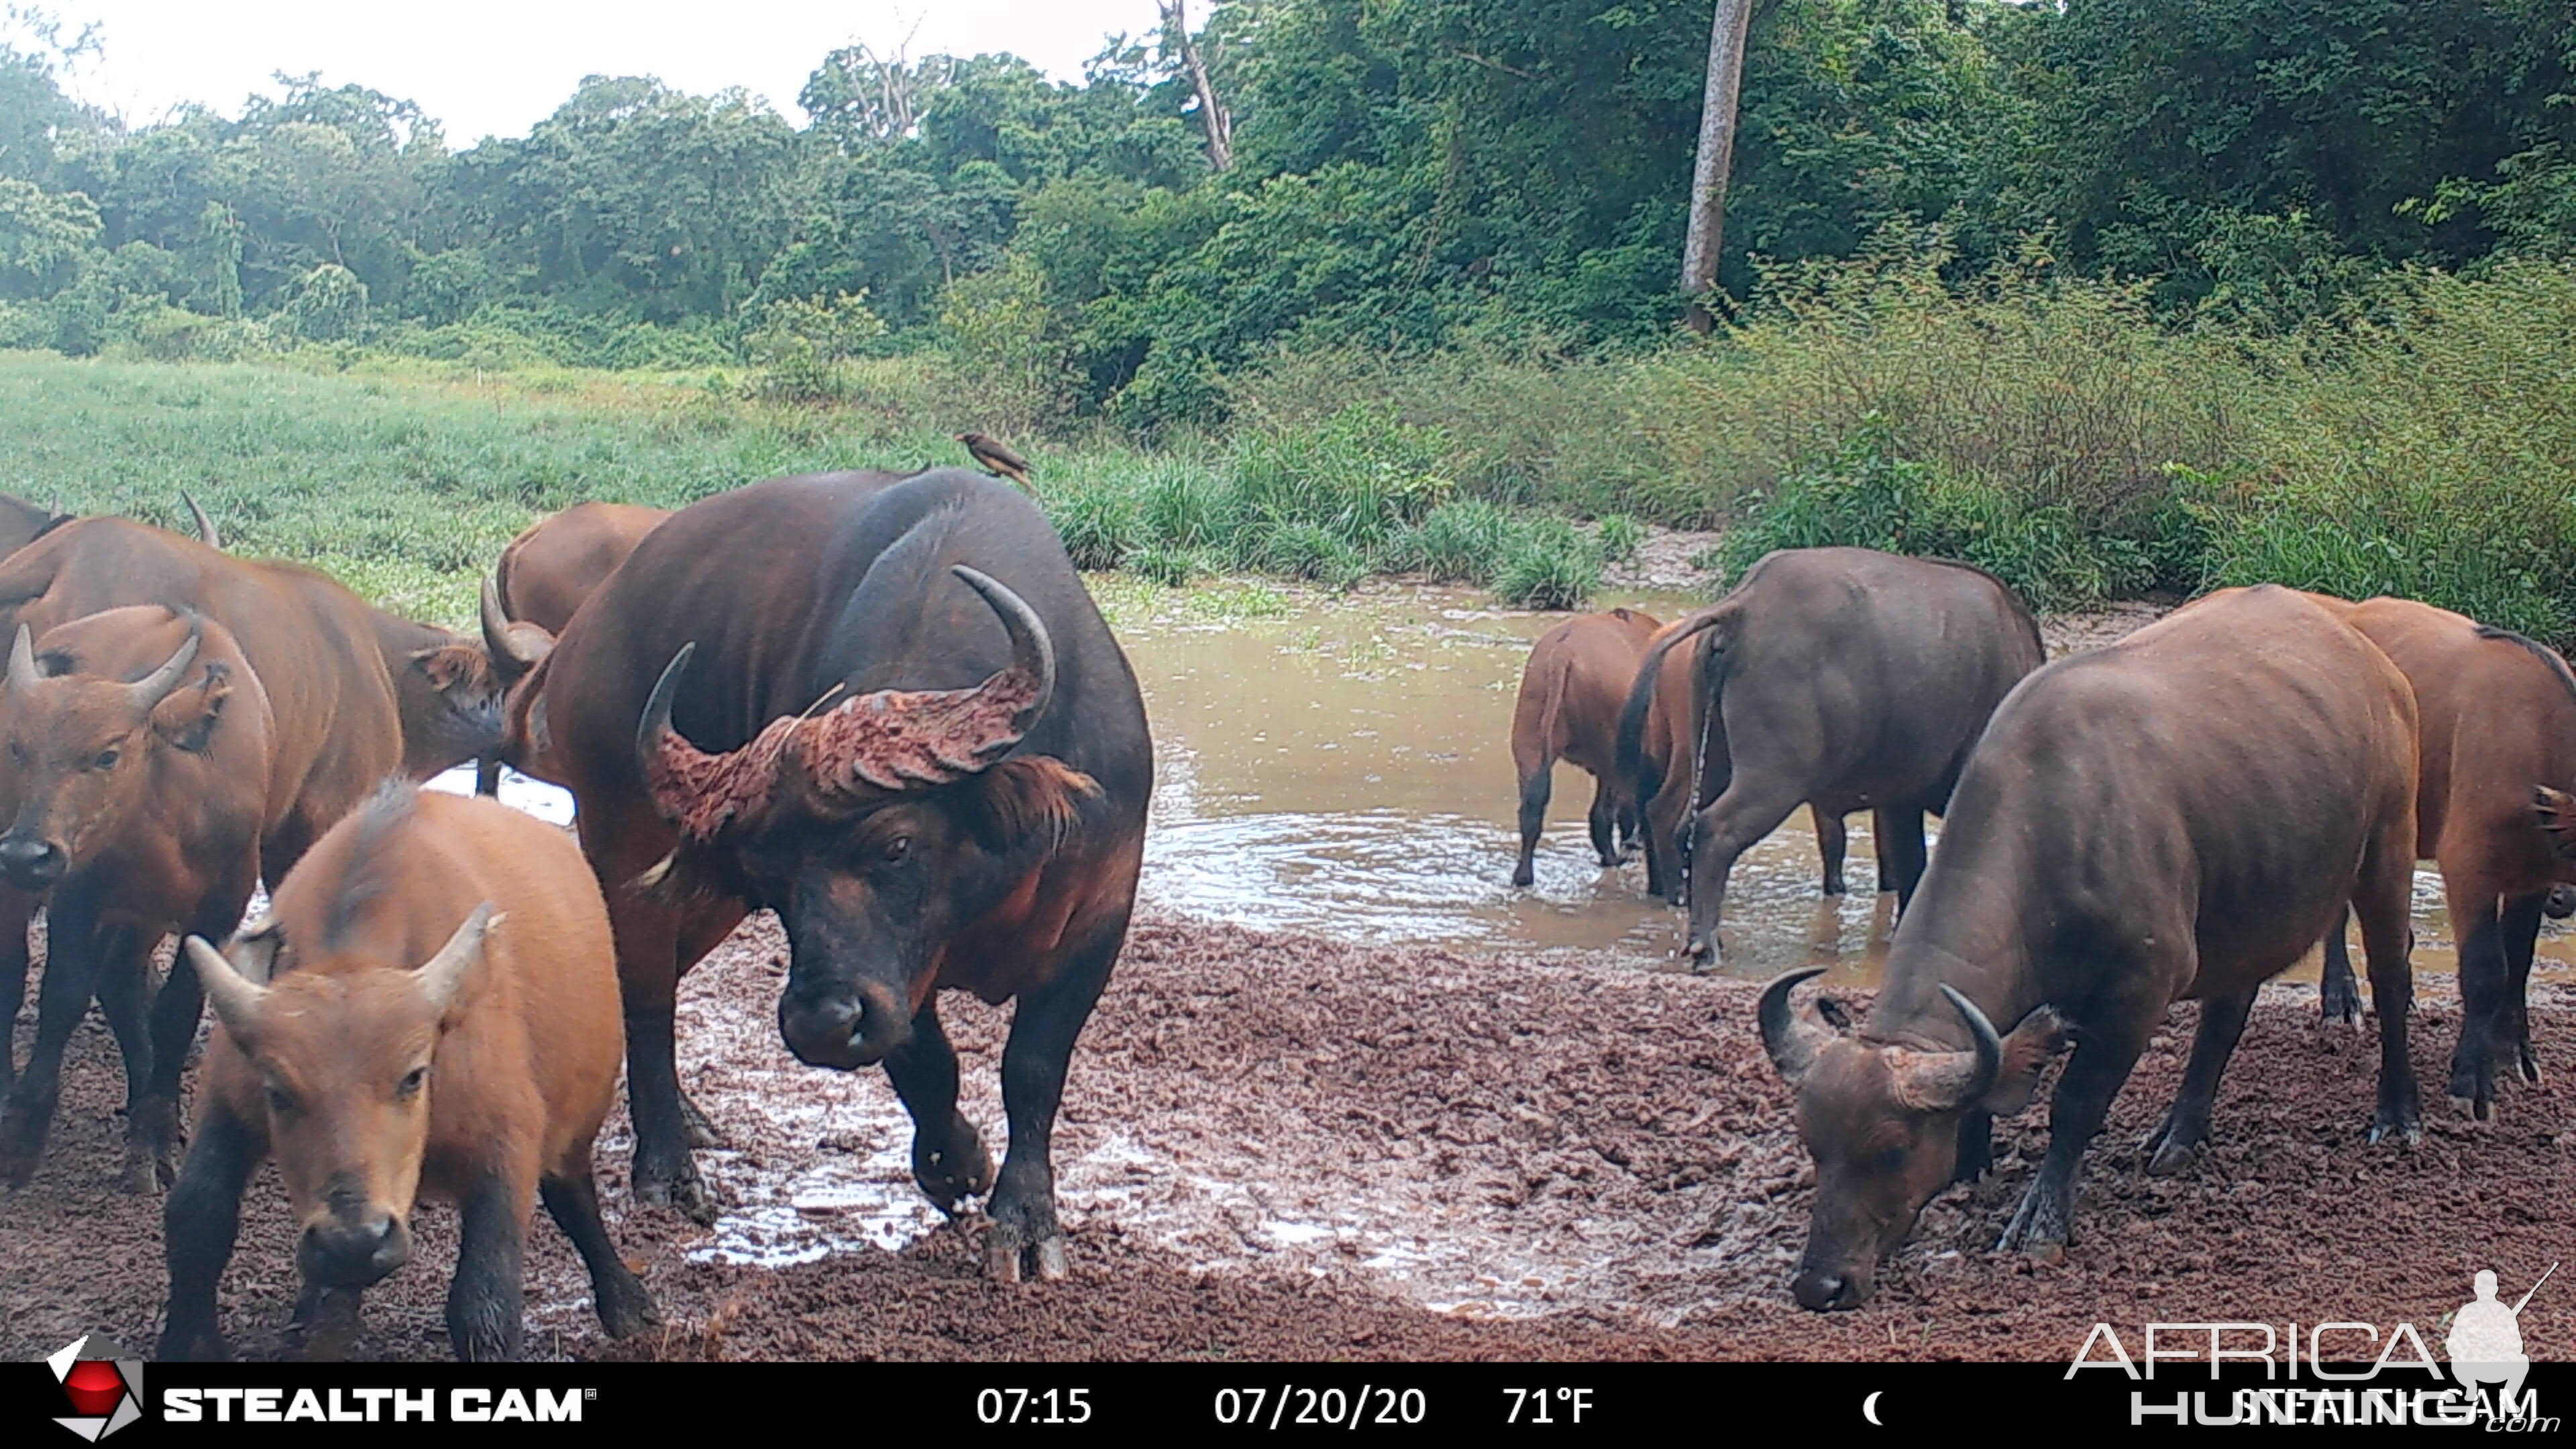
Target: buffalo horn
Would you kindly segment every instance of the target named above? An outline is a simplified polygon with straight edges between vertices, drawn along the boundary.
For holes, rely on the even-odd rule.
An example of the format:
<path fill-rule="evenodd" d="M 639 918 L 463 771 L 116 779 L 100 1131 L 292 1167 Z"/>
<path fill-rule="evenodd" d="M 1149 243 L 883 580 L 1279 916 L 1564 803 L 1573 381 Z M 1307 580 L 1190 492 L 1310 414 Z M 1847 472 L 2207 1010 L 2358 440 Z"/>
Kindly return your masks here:
<path fill-rule="evenodd" d="M 1015 717 L 1014 728 L 1022 733 L 1042 714 L 1050 701 L 1056 679 L 1056 663 L 1050 636 L 1037 614 L 1020 596 L 990 576 L 964 565 L 953 565 L 952 572 L 971 587 L 995 610 L 1012 644 L 1014 669 L 1035 681 L 1035 696 Z"/>
<path fill-rule="evenodd" d="M 1824 973 L 1825 968 L 1803 968 L 1780 975 L 1767 986 L 1758 1003 L 1758 1021 L 1765 1050 L 1785 1081 L 1794 1088 L 1800 1084 L 1832 1034 L 1795 1013 L 1790 1004 L 1791 993 L 1799 984 Z"/>
<path fill-rule="evenodd" d="M 11 648 L 6 679 L 7 687 L 13 691 L 25 690 L 35 684 L 40 678 L 33 658 L 30 630 L 22 623 L 18 628 Z"/>
<path fill-rule="evenodd" d="M 1907 1105 L 1928 1113 L 1960 1110 L 1985 1097 L 2000 1075 L 2002 1056 L 2001 1038 L 1985 1014 L 1966 996 L 1944 982 L 1940 990 L 1969 1026 L 1974 1043 L 1972 1051 L 1908 1054 L 1896 1068 L 1898 1093 Z"/>
<path fill-rule="evenodd" d="M 694 653 L 695 642 L 682 644 L 656 682 L 640 718 L 635 742 L 637 751 L 648 780 L 652 778 L 653 762 L 660 751 L 664 737 L 670 733 L 670 721 L 678 682 Z"/>
<path fill-rule="evenodd" d="M 489 659 L 505 679 L 515 679 L 542 661 L 551 650 L 554 641 L 538 626 L 509 619 L 502 605 L 495 577 L 487 575 L 482 584 L 480 607 L 481 628 Z"/>
<path fill-rule="evenodd" d="M 480 960 L 488 931 L 505 917 L 496 915 L 493 903 L 488 900 L 478 905 L 431 959 L 418 968 L 416 975 L 422 994 L 432 1008 L 443 1013 L 452 1002 L 467 972 Z"/>
<path fill-rule="evenodd" d="M 215 524 L 193 496 L 183 491 L 181 496 L 193 518 L 199 539 L 208 547 L 220 550 L 223 545 Z"/>
<path fill-rule="evenodd" d="M 158 706 L 178 685 L 187 668 L 200 650 L 201 627 L 192 617 L 190 632 L 172 656 L 149 675 L 129 687 L 129 697 L 136 709 L 147 712 Z M 16 655 L 13 647 L 12 678 L 15 679 Z"/>
<path fill-rule="evenodd" d="M 268 989 L 251 981 L 235 969 L 231 962 L 200 936 L 189 935 L 184 948 L 195 967 L 206 996 L 218 1019 L 233 1036 L 239 1038 L 251 1035 Z"/>

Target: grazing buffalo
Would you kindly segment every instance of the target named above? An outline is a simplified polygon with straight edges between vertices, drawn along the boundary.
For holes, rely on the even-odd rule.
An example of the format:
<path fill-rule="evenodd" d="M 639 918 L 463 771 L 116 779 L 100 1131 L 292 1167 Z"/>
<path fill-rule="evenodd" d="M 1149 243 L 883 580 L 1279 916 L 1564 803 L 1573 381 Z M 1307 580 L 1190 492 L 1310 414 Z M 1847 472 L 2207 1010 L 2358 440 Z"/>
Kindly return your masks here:
<path fill-rule="evenodd" d="M 639 505 L 585 501 L 528 526 L 505 547 L 484 590 L 481 621 L 487 656 L 503 681 L 513 680 L 540 657 L 553 636 L 560 634 L 580 604 L 671 511 Z M 477 793 L 496 794 L 500 766 L 497 749 L 478 761 Z"/>
<path fill-rule="evenodd" d="M 610 931 L 603 902 L 577 847 L 557 829 L 494 802 L 427 792 L 393 781 L 323 838 L 276 890 L 270 914 L 222 953 L 198 935 L 184 943 L 218 1019 L 200 1098 L 201 1127 L 164 1214 L 171 1290 L 160 1358 L 224 1357 L 215 1292 L 235 1245 L 240 1199 L 252 1169 L 273 1153 L 299 1230 L 296 1263 L 311 1299 L 353 1329 L 359 1292 L 409 1261 L 412 1207 L 422 1195 L 456 1204 L 462 1230 L 445 1319 L 460 1360 L 517 1359 L 522 1345 L 524 1244 L 532 1198 L 540 1198 L 588 1265 L 598 1316 L 612 1337 L 636 1333 L 655 1319 L 648 1292 L 619 1258 L 601 1218 L 592 1168 L 593 1139 L 611 1106 L 622 1051 Z"/>
<path fill-rule="evenodd" d="M 1708 805 L 1724 782 L 1722 777 L 1701 778 L 1698 747 L 1706 721 L 1693 684 L 1700 651 L 1690 646 L 1659 650 L 1658 678 L 1647 691 L 1631 689 L 1628 704 L 1639 709 L 1643 728 L 1623 731 L 1621 739 L 1634 753 L 1620 757 L 1619 777 L 1636 801 L 1643 824 L 1649 895 L 1677 904 L 1683 903 L 1679 830 L 1692 809 Z M 1808 809 L 1822 864 L 1822 894 L 1843 895 L 1847 834 L 1842 813 L 1810 800 Z M 1674 633 L 1691 627 L 1689 620 L 1662 625 L 1650 639 L 1649 650 Z"/>
<path fill-rule="evenodd" d="M 148 604 L 200 612 L 230 628 L 272 696 L 289 769 L 331 773 L 337 788 L 326 792 L 330 812 L 299 821 L 290 859 L 394 768 L 422 780 L 490 748 L 500 729 L 498 686 L 480 648 L 452 633 L 386 614 L 321 572 L 288 562 L 241 560 L 182 536 L 120 517 L 88 517 L 70 521 L 0 562 L 0 631 L 24 622 L 37 633 L 71 618 L 125 605 Z"/>
<path fill-rule="evenodd" d="M 2482 1120 L 2493 1114 L 2497 1062 L 2535 1086 L 2541 1077 L 2529 1035 L 2525 998 L 2540 918 L 2551 908 L 2552 891 L 2576 880 L 2576 863 L 2562 843 L 2576 819 L 2558 788 L 2576 789 L 2576 678 L 2556 652 L 2537 642 L 2422 603 L 2383 596 L 2357 605 L 2320 599 L 2377 646 L 2411 682 L 2421 722 L 2415 854 L 2438 862 L 2458 946 L 2464 1025 L 2450 1066 L 2449 1097 Z M 2322 1007 L 2327 1020 L 2359 1024 L 2362 1007 L 2339 920 L 2327 935 Z"/>
<path fill-rule="evenodd" d="M 2418 1135 L 2417 1091 L 2406 1053 L 2408 914 L 2414 839 L 2415 711 L 2407 681 L 2368 641 L 2298 592 L 2270 586 L 2218 593 L 2108 647 L 2055 662 L 2033 674 L 1998 708 L 1959 781 L 1942 842 L 1892 948 L 1868 1024 L 1856 1032 L 1791 1011 L 1790 990 L 1814 970 L 1785 974 L 1762 995 L 1758 1024 L 1771 1060 L 1797 1093 L 1796 1125 L 1817 1165 L 1812 1225 L 1793 1293 L 1809 1309 L 1853 1308 L 1870 1295 L 1876 1263 L 1900 1244 L 1933 1194 L 1986 1165 L 1989 1113 L 2019 1111 L 2065 1020 L 2079 1041 L 2056 1087 L 2047 1155 L 1998 1245 L 2049 1258 L 2069 1243 L 2079 1159 L 2172 1001 L 2201 998 L 2200 1024 L 2178 1098 L 2152 1140 L 2151 1173 L 2186 1169 L 2206 1138 L 2213 1095 L 2261 982 L 2298 961 L 2349 898 L 2359 913 L 2382 1024 L 2382 1063 L 2372 1140 Z"/>
<path fill-rule="evenodd" d="M 1593 774 L 1596 784 L 1588 818 L 1592 842 L 1602 867 L 1618 866 L 1620 845 L 1637 834 L 1637 802 L 1620 787 L 1615 764 L 1617 718 L 1648 641 L 1660 626 L 1657 620 L 1637 610 L 1619 609 L 1583 615 L 1557 625 L 1537 641 L 1524 671 L 1513 720 L 1511 748 L 1519 784 L 1520 852 L 1512 884 L 1527 887 L 1533 880 L 1533 856 L 1544 827 L 1556 759 L 1562 758 Z"/>
<path fill-rule="evenodd" d="M 0 871 L 17 903 L 50 891 L 48 956 L 33 1053 L 0 1113 L 0 1184 L 23 1186 L 36 1167 L 57 1101 L 62 1054 L 95 994 L 122 1050 L 128 1085 L 126 1188 L 147 1193 L 171 1179 L 178 1165 L 178 1097 L 182 1068 L 196 1031 L 199 999 L 192 973 L 180 965 L 152 1005 L 148 1036 L 144 1025 L 148 953 L 170 932 L 227 933 L 237 924 L 260 876 L 260 847 L 296 803 L 274 777 L 275 737 L 269 698 L 231 635 L 219 623 L 142 605 L 106 611 L 54 628 L 32 644 L 24 624 L 16 629 L 0 703 L 0 821 Z M 13 1019 L 24 989 L 23 955 L 0 993 Z M 16 941 L 24 941 L 25 914 L 12 911 Z"/>
<path fill-rule="evenodd" d="M 2046 656 L 2034 618 L 2002 581 L 1969 566 L 1849 548 L 1776 551 L 1758 560 L 1726 598 L 1669 631 L 1647 654 L 1622 717 L 1620 758 L 1637 762 L 1668 653 L 1702 635 L 1692 704 L 1704 723 L 1698 771 L 1700 799 L 1687 844 L 1690 956 L 1713 959 L 1729 873 L 1737 856 L 1774 830 L 1801 802 L 1812 802 L 1819 822 L 1859 809 L 1873 809 L 1881 880 L 1907 904 L 1924 867 L 1923 816 L 1942 813 L 1960 769 L 1998 701 Z"/>
<path fill-rule="evenodd" d="M 689 1126 L 672 1059 L 676 981 L 751 909 L 775 909 L 792 950 L 777 1020 L 800 1060 L 845 1071 L 882 1062 L 915 1122 L 915 1179 L 945 1211 L 991 1188 L 988 1268 L 1003 1279 L 1065 1272 L 1049 1145 L 1070 1053 L 1122 947 L 1137 881 L 1153 759 L 1134 675 L 1043 516 L 1023 493 L 979 473 L 942 469 L 909 478 L 857 473 L 777 479 L 699 502 L 656 529 L 593 595 L 511 697 L 509 761 L 573 790 L 583 846 L 609 898 L 627 1015 L 638 1196 L 711 1218 L 714 1207 L 686 1151 Z M 997 1182 L 975 1128 L 956 1110 L 957 1066 L 935 1006 L 943 987 L 1018 1004 L 1001 1066 L 1010 1142 Z"/>

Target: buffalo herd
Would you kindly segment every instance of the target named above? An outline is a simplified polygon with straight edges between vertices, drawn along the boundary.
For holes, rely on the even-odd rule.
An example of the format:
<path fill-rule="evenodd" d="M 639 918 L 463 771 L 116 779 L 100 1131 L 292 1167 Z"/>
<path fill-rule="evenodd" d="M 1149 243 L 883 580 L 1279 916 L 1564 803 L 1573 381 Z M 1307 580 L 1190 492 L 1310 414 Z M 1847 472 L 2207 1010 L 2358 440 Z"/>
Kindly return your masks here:
<path fill-rule="evenodd" d="M 525 1232 L 540 1202 L 582 1254 L 606 1331 L 631 1335 L 658 1317 L 601 1219 L 592 1148 L 624 1068 L 638 1198 L 711 1222 L 718 1207 L 692 1156 L 721 1137 L 678 1082 L 674 1011 L 680 979 L 754 911 L 774 911 L 790 945 L 777 1028 L 800 1061 L 844 1072 L 881 1064 L 914 1123 L 914 1180 L 946 1212 L 985 1200 L 985 1271 L 1004 1283 L 1068 1273 L 1050 1144 L 1072 1051 L 1125 944 L 1142 858 L 1154 754 L 1137 678 L 1040 508 L 989 473 L 936 469 L 771 478 L 676 510 L 584 503 L 514 538 L 483 585 L 479 638 L 397 618 L 310 567 L 235 557 L 193 500 L 194 534 L 0 500 L 0 1023 L 23 1004 L 35 914 L 48 942 L 31 1057 L 0 1051 L 0 1188 L 24 1186 L 42 1158 L 68 1040 L 95 999 L 127 1074 L 125 1188 L 167 1192 L 165 1358 L 222 1356 L 217 1299 L 252 1169 L 274 1158 L 291 1207 L 309 1350 L 345 1349 L 363 1290 L 408 1261 L 416 1200 L 454 1203 L 462 1226 L 447 1326 L 462 1359 L 518 1355 Z M 1511 727 L 1520 786 L 1518 884 L 1529 885 L 1557 760 L 1594 775 L 1590 844 L 1605 867 L 1642 843 L 1650 894 L 1688 910 L 1690 955 L 1715 959 L 1734 861 L 1803 804 L 1815 817 L 1826 893 L 1841 891 L 1845 815 L 1866 809 L 1900 923 L 1867 1021 L 1786 974 L 1763 991 L 1752 1026 L 1795 1099 L 1794 1126 L 1817 1164 L 1813 1219 L 1792 1295 L 1813 1310 L 1856 1306 L 1933 1195 L 1987 1167 L 1992 1116 L 2022 1111 L 2062 1052 L 2048 1152 L 1999 1245 L 2048 1257 L 2070 1242 L 2080 1157 L 2172 1001 L 2204 1003 L 2182 1090 L 2151 1145 L 2151 1172 L 2188 1169 L 2259 984 L 2327 942 L 2326 1020 L 2360 1023 L 2343 922 L 2357 915 L 2383 1044 L 2374 1142 L 2420 1131 L 2406 1040 L 2413 861 L 2437 861 L 2459 932 L 2465 1017 L 2448 1094 L 2486 1117 L 2500 1076 L 2539 1079 L 2523 998 L 2540 917 L 2575 870 L 2576 674 L 2547 646 L 2413 602 L 2349 603 L 2270 586 L 2214 593 L 2117 643 L 2049 664 L 2031 611 L 1997 578 L 1963 565 L 1832 547 L 1770 554 L 1720 602 L 1668 624 L 1629 608 L 1570 619 L 1537 642 Z M 947 989 L 1014 1006 L 1000 1074 L 1009 1135 L 999 1163 L 959 1108 L 959 1065 L 937 1010 Z M 421 781 L 471 762 L 487 796 L 505 765 L 571 793 L 577 837 L 487 800 L 421 791 Z M 213 1022 L 190 1111 L 181 1084 L 209 1004 Z"/>
<path fill-rule="evenodd" d="M 2459 1110 L 2491 1118 L 2500 1074 L 2539 1083 L 2524 999 L 2541 915 L 2565 915 L 2575 865 L 2576 673 L 2545 644 L 2410 600 L 2346 601 L 2270 585 L 2220 590 L 2108 646 L 2045 663 L 2035 620 L 2002 582 L 1965 565 L 1824 547 L 1768 554 L 1719 602 L 1667 626 L 1625 609 L 1568 620 L 1539 641 L 1525 673 L 1513 732 L 1523 800 L 1517 884 L 1530 882 L 1550 759 L 1569 759 L 1597 776 L 1592 843 L 1614 865 L 1609 822 L 1641 819 L 1651 893 L 1688 909 L 1687 953 L 1714 957 L 1729 867 L 1803 802 L 1815 813 L 1828 893 L 1839 891 L 1844 812 L 1873 811 L 1881 887 L 1899 897 L 1882 986 L 1864 1024 L 1830 997 L 1797 1006 L 1793 992 L 1823 968 L 1794 969 L 1770 982 L 1755 1011 L 1761 1043 L 1795 1097 L 1794 1124 L 1815 1165 L 1815 1205 L 1792 1296 L 1810 1310 L 1855 1308 L 1933 1196 L 1988 1169 L 1992 1117 L 2022 1111 L 2061 1051 L 2046 1155 L 1996 1246 L 2054 1260 L 2070 1242 L 2080 1158 L 2173 1001 L 2203 1003 L 2178 1098 L 2145 1146 L 2151 1175 L 2187 1171 L 2207 1140 L 2215 1091 L 2261 986 L 2324 941 L 2323 1020 L 2358 1027 L 2363 1013 L 2344 930 L 2358 916 L 2379 1026 L 2381 1068 L 2369 1142 L 2416 1142 L 2421 1108 L 2407 1050 L 2413 863 L 2437 862 L 2458 936 L 2463 1022 L 2446 1085 Z M 1927 863 L 1924 815 L 1946 821 Z"/>

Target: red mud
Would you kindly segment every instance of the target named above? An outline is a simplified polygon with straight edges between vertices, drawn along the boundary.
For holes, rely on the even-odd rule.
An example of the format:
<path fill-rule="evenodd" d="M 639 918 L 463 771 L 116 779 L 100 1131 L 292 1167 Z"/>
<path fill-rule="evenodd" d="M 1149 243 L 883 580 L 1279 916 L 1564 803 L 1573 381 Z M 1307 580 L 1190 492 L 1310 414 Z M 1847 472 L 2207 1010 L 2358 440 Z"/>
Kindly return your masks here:
<path fill-rule="evenodd" d="M 2532 1023 L 2553 1084 L 2507 1092 L 2501 1122 L 2471 1128 L 2438 1104 L 2458 1011 L 2429 980 L 2415 1021 L 2416 1066 L 2435 1094 L 2420 1148 L 2366 1147 L 2377 1054 L 2369 1039 L 2318 1031 L 2313 991 L 2278 985 L 2264 995 L 2220 1095 L 2210 1154 L 2187 1177 L 2147 1180 L 2135 1148 L 2171 1100 L 2194 1007 L 2181 1007 L 2122 1095 L 2085 1169 L 2075 1250 L 2055 1269 L 1986 1252 L 2045 1147 L 2046 1103 L 1997 1128 L 1997 1172 L 1935 1201 L 1866 1309 L 1828 1317 L 1798 1311 L 1784 1289 L 1804 1232 L 1811 1173 L 1751 1024 L 1756 987 L 1741 981 L 1374 947 L 1157 917 L 1142 924 L 1075 1056 L 1057 1148 L 1075 1271 L 1067 1283 L 999 1288 L 980 1278 L 971 1222 L 892 1252 L 866 1246 L 782 1269 L 705 1262 L 708 1230 L 628 1197 L 622 1113 L 603 1142 L 603 1187 L 613 1233 L 661 1303 L 665 1327 L 622 1345 L 602 1339 L 575 1255 L 549 1220 L 536 1219 L 528 1262 L 532 1357 L 699 1359 L 2068 1359 L 2094 1321 L 2413 1321 L 2433 1340 L 2482 1267 L 2517 1292 L 2566 1249 L 2576 1173 L 2566 1080 L 2576 998 L 2536 984 Z M 95 1016 L 75 1043 L 50 1152 L 30 1188 L 0 1202 L 0 1357 L 34 1358 L 87 1331 L 148 1350 L 165 1293 L 159 1202 L 118 1193 L 121 1076 Z M 780 938 L 758 917 L 684 984 L 682 1079 L 738 1147 L 737 1171 L 794 1166 L 851 1146 L 798 1112 L 890 1104 L 882 1076 L 782 1067 L 773 1022 Z M 224 1326 L 243 1357 L 279 1357 L 295 1286 L 281 1194 L 262 1169 L 221 1299 Z M 416 1261 L 368 1294 L 360 1357 L 445 1358 L 440 1304 L 454 1253 L 454 1215 L 434 1206 L 418 1213 Z M 948 1010 L 967 1073 L 966 1109 L 1000 1149 L 995 1057 L 1005 1016 L 959 996 Z M 2576 1296 L 2542 1293 L 2522 1322 L 2533 1357 L 2563 1357 L 2576 1330 Z"/>

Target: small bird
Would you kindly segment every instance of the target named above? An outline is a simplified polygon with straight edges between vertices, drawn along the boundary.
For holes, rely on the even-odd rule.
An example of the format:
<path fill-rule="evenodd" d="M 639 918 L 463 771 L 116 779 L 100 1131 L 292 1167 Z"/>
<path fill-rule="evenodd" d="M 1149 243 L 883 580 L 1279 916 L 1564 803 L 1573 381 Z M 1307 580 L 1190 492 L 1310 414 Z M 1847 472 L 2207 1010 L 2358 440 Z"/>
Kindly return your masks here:
<path fill-rule="evenodd" d="M 1025 489 L 1030 486 L 1027 460 L 1003 443 L 983 433 L 970 431 L 954 435 L 956 440 L 964 444 L 973 460 L 989 472 L 1010 479 Z"/>

